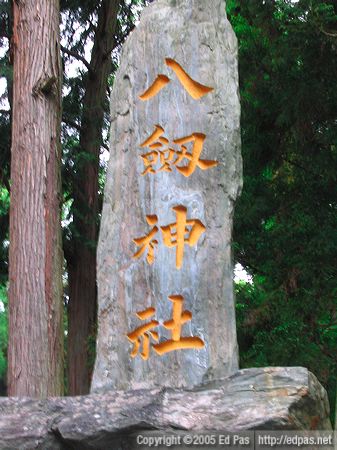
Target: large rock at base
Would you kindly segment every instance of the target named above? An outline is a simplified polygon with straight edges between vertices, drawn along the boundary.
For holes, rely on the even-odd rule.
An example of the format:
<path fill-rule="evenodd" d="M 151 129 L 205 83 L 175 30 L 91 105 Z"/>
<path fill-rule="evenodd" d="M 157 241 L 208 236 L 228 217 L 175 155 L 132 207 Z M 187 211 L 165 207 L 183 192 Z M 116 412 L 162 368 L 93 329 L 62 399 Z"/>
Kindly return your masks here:
<path fill-rule="evenodd" d="M 105 191 L 98 251 L 98 325 L 97 356 L 93 379 L 93 393 L 102 388 L 123 389 L 150 388 L 159 386 L 188 387 L 233 373 L 238 367 L 238 361 L 232 276 L 231 237 L 234 202 L 241 187 L 240 108 L 238 92 L 237 43 L 232 29 L 227 19 L 224 0 L 201 1 L 197 0 L 158 0 L 144 9 L 140 22 L 123 47 L 120 66 L 114 84 L 111 100 L 111 150 Z M 181 336 L 200 338 L 205 344 L 204 348 L 172 351 L 159 357 L 152 348 L 148 361 L 141 359 L 139 353 L 133 360 L 130 355 L 133 345 L 127 339 L 126 335 L 144 323 L 135 314 L 152 306 L 157 310 L 154 317 L 161 325 L 152 331 L 158 332 L 161 343 L 171 339 L 171 334 L 161 323 L 172 318 L 172 303 L 167 298 L 172 295 L 183 295 L 184 308 L 192 313 L 192 318 L 182 327 Z M 154 169 L 157 173 L 141 174 L 147 169 L 141 157 L 151 151 L 151 147 L 142 148 L 141 144 L 152 134 L 157 124 L 162 127 L 171 147 L 177 152 L 183 149 L 172 141 L 198 133 L 206 135 L 200 158 L 218 162 L 217 166 L 202 171 L 199 165 L 189 177 L 185 177 L 177 168 L 189 163 L 188 159 L 174 165 L 178 153 L 170 160 L 171 172 L 160 170 L 163 163 L 158 154 Z M 177 267 L 176 256 L 177 249 L 166 247 L 160 227 L 174 223 L 176 219 L 175 207 L 186 208 L 187 220 L 200 220 L 206 229 L 193 246 L 185 245 L 181 269 Z M 214 89 L 198 100 L 190 96 L 170 66 L 166 65 L 165 58 L 173 58 L 195 80 Z M 154 237 L 159 243 L 154 249 L 154 261 L 151 266 L 146 259 L 146 252 L 138 259 L 132 258 L 139 248 L 132 240 L 148 235 L 154 225 L 159 228 Z M 158 93 L 147 101 L 140 100 L 138 96 L 147 89 L 160 73 L 172 80 Z M 148 215 L 157 216 L 157 220 L 147 223 Z M 186 143 L 188 152 L 192 152 L 193 141 Z"/>
<path fill-rule="evenodd" d="M 81 397 L 70 397 L 41 400 L 5 398 L 0 398 L 0 450 L 14 450 L 41 449 L 45 450 L 88 449 L 103 450 L 112 449 L 131 450 L 130 443 L 124 444 L 125 436 L 153 430 L 167 431 L 178 430 L 204 431 L 209 430 L 228 431 L 261 430 L 331 430 L 327 394 L 314 375 L 299 366 L 290 368 L 267 368 L 242 370 L 227 378 L 193 390 L 172 389 L 168 388 L 130 391 L 113 391 Z"/>

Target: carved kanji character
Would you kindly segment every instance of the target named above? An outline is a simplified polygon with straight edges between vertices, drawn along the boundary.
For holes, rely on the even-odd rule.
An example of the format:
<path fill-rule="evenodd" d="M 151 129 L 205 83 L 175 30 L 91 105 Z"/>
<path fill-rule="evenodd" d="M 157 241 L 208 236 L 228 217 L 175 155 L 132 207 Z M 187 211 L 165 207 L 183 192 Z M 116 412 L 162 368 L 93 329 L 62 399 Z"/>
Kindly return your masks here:
<path fill-rule="evenodd" d="M 181 205 L 172 208 L 176 214 L 176 222 L 168 225 L 160 227 L 162 231 L 164 243 L 167 247 L 176 247 L 176 266 L 179 270 L 182 267 L 185 243 L 192 247 L 197 243 L 200 237 L 206 229 L 206 228 L 199 219 L 186 220 L 187 212 L 187 208 Z M 185 237 L 186 233 L 189 236 Z"/>
<path fill-rule="evenodd" d="M 140 258 L 143 253 L 147 250 L 148 251 L 147 256 L 147 262 L 152 265 L 154 261 L 154 249 L 158 242 L 154 237 L 158 231 L 158 227 L 154 226 L 148 235 L 138 238 L 133 239 L 133 242 L 141 248 L 133 255 L 133 258 Z M 156 225 L 158 219 L 156 215 L 147 215 L 146 218 L 148 225 Z"/>
<path fill-rule="evenodd" d="M 180 151 L 168 146 L 169 140 L 163 136 L 164 130 L 161 126 L 157 124 L 154 131 L 141 145 L 141 147 L 148 147 L 151 151 L 140 156 L 144 163 L 145 169 L 142 173 L 142 175 L 149 173 L 154 174 L 161 171 L 172 172 L 171 165 L 176 167 L 179 172 L 186 177 L 189 177 L 195 170 L 197 166 L 204 171 L 218 165 L 218 161 L 200 159 L 200 157 L 206 135 L 202 133 L 196 133 L 174 140 L 173 143 L 180 146 Z M 184 144 L 189 143 L 193 143 L 190 153 Z M 158 170 L 155 166 L 158 162 L 158 157 L 160 157 L 160 161 L 162 165 Z M 189 161 L 187 165 L 183 166 L 178 165 L 185 159 Z"/>
<path fill-rule="evenodd" d="M 194 133 L 191 135 L 172 141 L 176 144 L 181 145 L 182 151 L 177 151 L 178 158 L 173 162 L 179 172 L 183 174 L 185 177 L 189 177 L 195 170 L 197 166 L 198 167 L 203 170 L 206 170 L 219 164 L 217 161 L 208 160 L 204 160 L 200 159 L 200 155 L 202 151 L 203 147 L 203 143 L 206 137 L 206 135 L 202 133 Z M 182 145 L 189 142 L 193 142 L 193 146 L 191 152 L 188 152 L 186 146 Z M 185 159 L 188 159 L 190 162 L 185 166 L 179 166 L 177 165 Z"/>
<path fill-rule="evenodd" d="M 155 142 L 164 134 L 164 130 L 159 124 L 155 125 L 155 130 L 141 145 L 141 147 L 148 147 L 153 149 L 154 148 L 153 145 L 155 145 L 155 148 L 161 147 L 162 143 L 162 142 L 159 141 L 159 145 Z M 164 142 L 168 143 L 168 140 L 165 138 L 164 137 L 165 141 Z"/>
<path fill-rule="evenodd" d="M 175 155 L 175 150 L 171 148 L 169 148 L 165 150 L 159 152 L 160 154 L 160 160 L 162 165 L 158 170 L 158 172 L 163 171 L 171 172 L 172 170 L 170 164 L 173 160 Z"/>
<path fill-rule="evenodd" d="M 143 360 L 147 360 L 149 356 L 150 346 L 150 340 L 151 336 L 157 343 L 158 342 L 159 336 L 157 332 L 152 330 L 159 325 L 159 321 L 153 320 L 148 323 L 143 325 L 142 325 L 130 333 L 127 334 L 128 339 L 134 344 L 133 348 L 131 352 L 131 357 L 136 357 L 139 352 L 142 343 L 142 351 L 140 354 Z M 151 307 L 140 312 L 136 313 L 137 317 L 141 320 L 145 320 L 151 317 L 155 314 L 155 308 Z"/>
<path fill-rule="evenodd" d="M 199 349 L 204 347 L 204 342 L 198 337 L 181 337 L 181 330 L 183 325 L 192 319 L 192 313 L 188 310 L 183 311 L 183 305 L 184 297 L 180 295 L 173 295 L 168 297 L 173 303 L 173 308 L 172 319 L 164 322 L 162 326 L 171 331 L 171 339 L 161 343 L 152 345 L 154 349 L 160 356 L 168 352 L 180 349 Z"/>
<path fill-rule="evenodd" d="M 155 174 L 156 172 L 155 168 L 153 167 L 156 165 L 158 158 L 158 152 L 156 151 L 152 151 L 145 154 L 141 155 L 141 157 L 143 160 L 145 168 L 141 175 L 144 175 L 148 173 L 152 173 Z"/>
<path fill-rule="evenodd" d="M 172 69 L 180 82 L 189 94 L 193 99 L 199 99 L 214 89 L 214 88 L 203 85 L 196 81 L 192 79 L 176 61 L 170 58 L 166 58 L 165 61 L 166 65 Z M 143 93 L 138 97 L 142 100 L 148 100 L 157 94 L 164 86 L 170 82 L 170 79 L 165 75 L 159 73 L 155 80 L 149 88 Z"/>

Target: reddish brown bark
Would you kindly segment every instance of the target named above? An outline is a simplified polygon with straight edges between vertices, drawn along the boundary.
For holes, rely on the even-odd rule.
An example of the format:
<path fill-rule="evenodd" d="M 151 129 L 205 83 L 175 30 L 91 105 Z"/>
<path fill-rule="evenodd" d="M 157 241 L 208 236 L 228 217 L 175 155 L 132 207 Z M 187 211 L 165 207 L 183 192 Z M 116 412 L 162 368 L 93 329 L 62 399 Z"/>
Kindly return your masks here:
<path fill-rule="evenodd" d="M 67 257 L 69 280 L 68 335 L 68 379 L 70 395 L 82 395 L 89 392 L 91 375 L 90 358 L 88 344 L 90 336 L 95 336 L 96 306 L 97 302 L 96 275 L 96 247 L 98 231 L 98 215 L 99 209 L 98 188 L 99 157 L 102 140 L 102 131 L 108 79 L 111 72 L 111 51 L 114 45 L 119 1 L 103 0 L 100 9 L 83 104 L 83 113 L 81 122 L 80 141 L 80 152 L 86 152 L 86 157 L 81 160 L 77 167 L 77 178 L 76 189 L 74 193 L 73 214 L 74 228 L 76 233 L 73 237 L 74 243 L 71 255 Z"/>
<path fill-rule="evenodd" d="M 8 395 L 13 396 L 43 397 L 63 394 L 63 366 L 62 261 L 60 217 L 60 143 L 61 75 L 59 37 L 59 0 L 26 0 L 14 2 L 14 74 L 11 181 L 9 272 L 10 287 L 9 295 Z"/>

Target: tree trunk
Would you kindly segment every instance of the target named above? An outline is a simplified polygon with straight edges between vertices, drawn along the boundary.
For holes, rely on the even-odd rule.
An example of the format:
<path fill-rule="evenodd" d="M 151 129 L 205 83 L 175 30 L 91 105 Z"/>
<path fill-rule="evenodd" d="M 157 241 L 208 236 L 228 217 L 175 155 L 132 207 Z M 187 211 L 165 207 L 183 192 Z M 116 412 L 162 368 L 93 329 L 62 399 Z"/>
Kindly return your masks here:
<path fill-rule="evenodd" d="M 96 309 L 97 299 L 96 276 L 96 248 L 98 233 L 98 215 L 99 211 L 98 192 L 99 158 L 102 139 L 102 132 L 104 116 L 104 104 L 106 100 L 108 80 L 112 68 L 111 59 L 111 52 L 114 46 L 118 10 L 119 6 L 119 1 L 103 0 L 99 13 L 83 105 L 80 135 L 80 150 L 84 156 L 78 160 L 76 176 L 76 189 L 74 193 L 73 211 L 74 241 L 71 256 L 67 257 L 69 284 L 68 328 L 68 371 L 69 395 L 81 395 L 89 393 L 93 361 L 91 362 L 89 345 L 90 337 L 95 337 Z"/>
<path fill-rule="evenodd" d="M 60 213 L 60 161 L 61 75 L 59 35 L 59 0 L 27 0 L 23 2 L 15 0 L 14 5 L 14 77 L 11 180 L 9 275 L 10 284 L 9 299 L 8 395 L 13 396 L 24 396 L 41 397 L 63 395 L 63 350 L 62 263 Z"/>

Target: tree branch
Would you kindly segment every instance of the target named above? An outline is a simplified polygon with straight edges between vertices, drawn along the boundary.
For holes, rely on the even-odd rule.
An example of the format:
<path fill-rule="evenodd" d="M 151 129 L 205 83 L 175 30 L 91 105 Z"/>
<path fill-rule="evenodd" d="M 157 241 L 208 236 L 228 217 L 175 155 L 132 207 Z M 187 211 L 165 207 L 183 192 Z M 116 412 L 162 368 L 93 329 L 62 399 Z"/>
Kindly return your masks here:
<path fill-rule="evenodd" d="M 79 61 L 83 63 L 90 73 L 92 73 L 92 70 L 88 61 L 83 57 L 74 51 L 68 49 L 63 46 L 61 46 L 61 51 L 64 53 L 68 54 L 68 55 L 73 57 Z"/>
<path fill-rule="evenodd" d="M 320 28 L 320 31 L 327 36 L 332 37 L 337 37 L 337 33 L 333 33 L 325 31 L 324 29 Z"/>
<path fill-rule="evenodd" d="M 108 57 L 110 56 L 111 58 L 111 54 L 115 48 L 119 45 L 117 41 L 115 40 L 113 44 L 109 49 L 109 50 L 104 53 L 104 58 Z"/>
<path fill-rule="evenodd" d="M 106 150 L 110 152 L 109 146 L 103 142 L 102 142 L 101 146 L 106 149 Z"/>
<path fill-rule="evenodd" d="M 62 118 L 62 122 L 70 127 L 75 129 L 79 131 L 80 133 L 81 131 L 81 126 L 75 122 L 70 119 L 68 119 L 64 117 Z"/>

